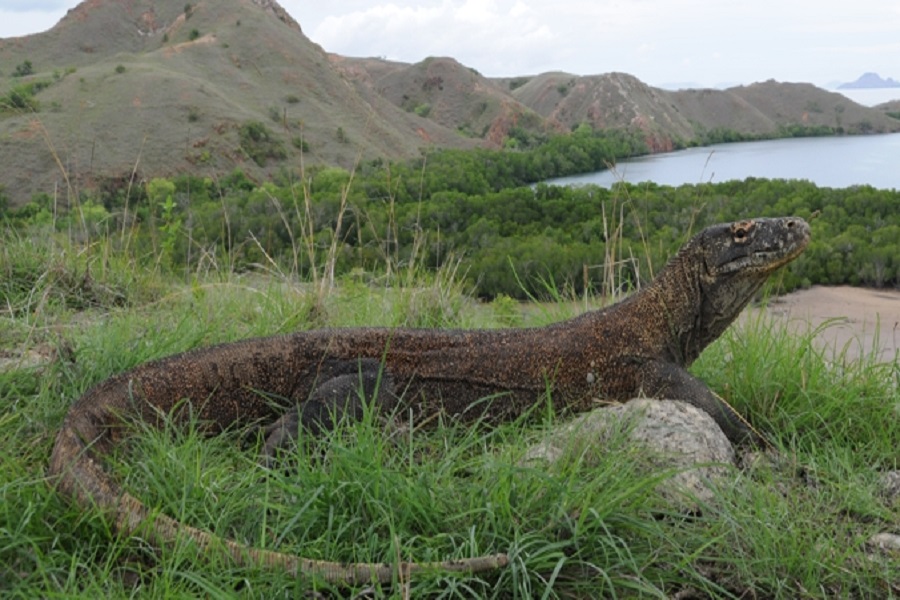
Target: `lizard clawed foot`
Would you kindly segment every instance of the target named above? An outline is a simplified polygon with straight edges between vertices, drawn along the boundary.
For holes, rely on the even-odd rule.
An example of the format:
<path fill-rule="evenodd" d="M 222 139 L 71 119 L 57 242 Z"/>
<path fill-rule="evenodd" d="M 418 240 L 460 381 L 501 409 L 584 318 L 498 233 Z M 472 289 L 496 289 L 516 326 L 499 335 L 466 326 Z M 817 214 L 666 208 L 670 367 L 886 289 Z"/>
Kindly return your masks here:
<path fill-rule="evenodd" d="M 265 428 L 265 441 L 259 461 L 262 466 L 271 468 L 278 453 L 297 442 L 298 437 L 304 432 L 316 437 L 333 430 L 342 421 L 359 421 L 364 417 L 367 404 L 371 406 L 377 401 L 377 409 L 393 406 L 396 398 L 392 390 L 394 385 L 392 377 L 378 370 L 365 369 L 358 373 L 340 375 L 327 380 L 317 387 L 310 398 L 290 410 Z"/>

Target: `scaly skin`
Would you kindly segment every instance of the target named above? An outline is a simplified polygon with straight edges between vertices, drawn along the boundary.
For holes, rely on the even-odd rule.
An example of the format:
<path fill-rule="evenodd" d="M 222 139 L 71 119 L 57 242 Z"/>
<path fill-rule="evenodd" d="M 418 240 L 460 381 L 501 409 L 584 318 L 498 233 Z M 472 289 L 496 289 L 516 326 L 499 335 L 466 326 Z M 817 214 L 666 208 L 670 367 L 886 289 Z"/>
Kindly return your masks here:
<path fill-rule="evenodd" d="M 427 564 L 344 564 L 313 560 L 247 547 L 155 513 L 131 495 L 105 470 L 102 461 L 124 437 L 127 423 L 136 419 L 158 424 L 161 414 L 182 418 L 185 398 L 212 435 L 235 424 L 259 421 L 269 423 L 265 453 L 268 457 L 303 430 L 313 432 L 330 427 L 334 415 L 358 416 L 361 396 L 386 414 L 399 414 L 417 424 L 434 423 L 438 414 L 468 422 L 497 423 L 514 419 L 548 396 L 560 412 L 585 412 L 603 401 L 624 401 L 640 396 L 687 401 L 710 414 L 733 443 L 767 443 L 737 412 L 685 369 L 728 327 L 772 272 L 797 257 L 809 242 L 809 227 L 801 218 L 757 219 L 709 227 L 690 240 L 647 288 L 617 304 L 547 327 L 499 330 L 433 330 L 372 328 L 328 329 L 244 341 L 196 350 L 142 365 L 93 387 L 72 406 L 58 435 L 48 471 L 58 490 L 85 508 L 95 506 L 110 515 L 118 530 L 130 534 L 139 530 L 156 544 L 166 544 L 183 535 L 195 541 L 204 552 L 224 551 L 238 564 L 263 566 L 340 583 L 389 582 L 397 575 L 436 569 L 472 572 L 498 568 L 508 563 L 505 554 Z"/>

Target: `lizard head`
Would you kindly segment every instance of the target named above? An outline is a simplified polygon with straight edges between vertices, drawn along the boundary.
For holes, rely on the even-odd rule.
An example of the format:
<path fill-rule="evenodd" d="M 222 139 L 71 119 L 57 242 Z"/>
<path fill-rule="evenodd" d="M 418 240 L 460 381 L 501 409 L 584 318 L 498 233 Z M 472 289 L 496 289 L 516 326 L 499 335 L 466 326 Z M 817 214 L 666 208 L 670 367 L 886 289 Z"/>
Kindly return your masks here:
<path fill-rule="evenodd" d="M 707 275 L 713 279 L 725 280 L 740 279 L 764 281 L 772 272 L 793 260 L 803 252 L 810 239 L 810 230 L 806 221 L 798 217 L 764 218 L 747 220 L 713 226 L 703 231 L 700 235 Z"/>
<path fill-rule="evenodd" d="M 804 251 L 810 241 L 810 228 L 806 221 L 798 217 L 760 218 L 715 225 L 704 230 L 684 247 L 686 260 L 681 264 L 693 264 L 699 295 L 692 335 L 685 356 L 694 357 L 709 343 L 720 335 L 737 317 L 772 272 L 795 259 Z"/>

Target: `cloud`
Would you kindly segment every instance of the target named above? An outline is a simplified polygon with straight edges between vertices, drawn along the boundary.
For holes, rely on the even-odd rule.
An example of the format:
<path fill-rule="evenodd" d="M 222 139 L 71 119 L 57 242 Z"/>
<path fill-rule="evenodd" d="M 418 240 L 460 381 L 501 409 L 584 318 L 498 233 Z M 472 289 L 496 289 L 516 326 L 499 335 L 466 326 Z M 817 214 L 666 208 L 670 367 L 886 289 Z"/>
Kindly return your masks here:
<path fill-rule="evenodd" d="M 441 2 L 421 3 L 415 6 L 399 6 L 391 2 L 345 14 L 326 17 L 310 34 L 315 41 L 329 50 L 340 54 L 376 56 L 407 62 L 417 62 L 429 56 L 452 56 L 464 64 L 491 74 L 520 72 L 544 54 L 543 64 L 554 65 L 552 46 L 559 39 L 551 27 L 541 21 L 540 14 L 524 1 L 442 0 Z"/>

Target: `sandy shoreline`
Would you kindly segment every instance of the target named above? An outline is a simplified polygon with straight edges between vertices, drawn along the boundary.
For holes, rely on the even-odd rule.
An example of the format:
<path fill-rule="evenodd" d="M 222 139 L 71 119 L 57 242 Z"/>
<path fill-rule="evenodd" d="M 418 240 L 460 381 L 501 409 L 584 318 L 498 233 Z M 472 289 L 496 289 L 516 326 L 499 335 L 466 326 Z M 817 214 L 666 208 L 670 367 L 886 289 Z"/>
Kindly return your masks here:
<path fill-rule="evenodd" d="M 815 338 L 825 347 L 836 348 L 837 353 L 846 348 L 848 356 L 855 357 L 877 351 L 879 361 L 892 361 L 900 355 L 900 291 L 868 289 L 845 286 L 831 287 L 815 286 L 809 289 L 794 292 L 773 300 L 766 309 L 768 313 L 792 327 L 801 327 L 805 332 L 808 323 L 815 327 L 830 322 Z"/>

